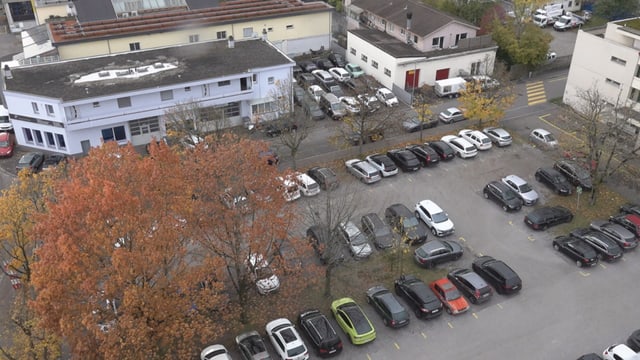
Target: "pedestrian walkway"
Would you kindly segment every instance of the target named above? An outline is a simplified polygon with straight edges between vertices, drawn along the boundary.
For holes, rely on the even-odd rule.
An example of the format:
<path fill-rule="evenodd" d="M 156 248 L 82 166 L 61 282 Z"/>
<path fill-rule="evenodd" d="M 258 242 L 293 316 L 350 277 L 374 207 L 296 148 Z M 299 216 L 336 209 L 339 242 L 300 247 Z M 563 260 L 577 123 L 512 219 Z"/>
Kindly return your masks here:
<path fill-rule="evenodd" d="M 546 102 L 546 95 L 543 81 L 535 81 L 537 82 L 527 83 L 526 87 L 527 89 L 527 95 L 528 105 L 531 106 L 537 104 Z"/>

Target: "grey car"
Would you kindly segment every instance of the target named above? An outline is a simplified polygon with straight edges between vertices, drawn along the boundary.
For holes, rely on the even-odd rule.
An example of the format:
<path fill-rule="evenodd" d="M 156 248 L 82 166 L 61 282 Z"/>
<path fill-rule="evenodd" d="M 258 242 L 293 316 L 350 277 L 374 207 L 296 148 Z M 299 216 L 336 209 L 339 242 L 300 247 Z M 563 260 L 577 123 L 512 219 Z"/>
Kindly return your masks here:
<path fill-rule="evenodd" d="M 238 346 L 242 355 L 243 359 L 248 360 L 267 360 L 271 358 L 268 352 L 265 344 L 262 338 L 257 331 L 253 330 L 237 336 L 235 339 L 236 343 Z"/>
<path fill-rule="evenodd" d="M 487 284 L 485 280 L 476 273 L 470 269 L 460 268 L 451 270 L 447 275 L 447 278 L 474 304 L 486 302 L 492 297 L 493 291 L 491 287 Z"/>
<path fill-rule="evenodd" d="M 359 180 L 364 183 L 369 184 L 377 182 L 382 179 L 380 172 L 369 163 L 365 161 L 357 159 L 346 160 L 345 165 L 348 171 Z"/>
<path fill-rule="evenodd" d="M 363 216 L 361 220 L 363 231 L 370 241 L 372 241 L 375 247 L 379 249 L 386 249 L 392 247 L 395 241 L 391 228 L 375 213 L 368 213 Z"/>
<path fill-rule="evenodd" d="M 512 144 L 512 137 L 507 131 L 502 128 L 494 127 L 490 127 L 483 129 L 483 133 L 487 135 L 496 146 L 501 147 L 508 146 Z"/>
<path fill-rule="evenodd" d="M 536 204 L 539 198 L 538 193 L 523 179 L 516 175 L 509 175 L 503 178 L 502 177 L 502 182 L 514 191 L 518 197 L 522 199 L 523 203 L 527 206 L 531 206 Z"/>
<path fill-rule="evenodd" d="M 344 223 L 340 223 L 339 228 L 339 232 L 341 236 L 348 246 L 351 253 L 355 259 L 360 259 L 369 257 L 372 253 L 372 249 L 366 237 L 358 227 L 351 221 Z"/>
<path fill-rule="evenodd" d="M 414 258 L 419 265 L 429 268 L 433 268 L 436 264 L 450 261 L 454 261 L 460 258 L 463 254 L 463 248 L 457 241 L 435 239 L 426 242 L 414 251 Z"/>
<path fill-rule="evenodd" d="M 440 113 L 438 117 L 441 122 L 445 123 L 451 123 L 461 121 L 467 119 L 464 115 L 463 111 L 457 108 L 453 107 L 454 108 L 449 108 L 446 110 Z"/>
<path fill-rule="evenodd" d="M 619 224 L 603 220 L 597 220 L 591 222 L 590 227 L 593 229 L 605 234 L 606 235 L 615 240 L 622 249 L 626 251 L 636 248 L 638 245 L 638 240 L 633 233 Z"/>

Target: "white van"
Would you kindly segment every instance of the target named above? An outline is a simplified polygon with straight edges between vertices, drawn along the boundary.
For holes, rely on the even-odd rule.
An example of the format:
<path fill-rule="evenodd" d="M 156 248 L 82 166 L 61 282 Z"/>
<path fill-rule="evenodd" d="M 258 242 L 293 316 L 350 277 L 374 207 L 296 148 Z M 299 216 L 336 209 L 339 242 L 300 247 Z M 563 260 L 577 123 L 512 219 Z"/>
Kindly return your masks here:
<path fill-rule="evenodd" d="M 278 178 L 282 183 L 281 190 L 286 201 L 289 202 L 299 199 L 301 196 L 300 188 L 296 182 L 292 180 L 290 176 L 285 177 L 287 178 L 279 177 Z"/>
<path fill-rule="evenodd" d="M 466 80 L 461 77 L 453 78 L 435 81 L 434 90 L 437 96 L 442 97 L 446 96 L 450 98 L 457 97 L 461 91 L 463 91 L 466 87 Z"/>
<path fill-rule="evenodd" d="M 308 175 L 304 173 L 298 173 L 296 177 L 300 191 L 303 196 L 314 196 L 320 193 L 320 188 L 317 182 Z"/>
<path fill-rule="evenodd" d="M 0 131 L 9 131 L 13 130 L 13 128 L 12 124 L 9 119 L 9 113 L 6 107 L 2 104 L 0 104 Z"/>

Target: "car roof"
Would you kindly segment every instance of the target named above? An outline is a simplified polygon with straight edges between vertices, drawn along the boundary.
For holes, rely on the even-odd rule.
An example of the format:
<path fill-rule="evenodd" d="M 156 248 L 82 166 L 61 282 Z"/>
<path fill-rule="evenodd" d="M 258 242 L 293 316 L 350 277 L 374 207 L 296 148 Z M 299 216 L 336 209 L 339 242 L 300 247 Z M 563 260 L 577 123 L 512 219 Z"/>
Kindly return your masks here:
<path fill-rule="evenodd" d="M 437 204 L 431 200 L 426 199 L 428 200 L 423 200 L 419 202 L 419 205 L 424 207 L 428 211 L 431 213 L 436 213 L 444 211 Z"/>
<path fill-rule="evenodd" d="M 505 180 L 509 180 L 516 184 L 518 186 L 526 184 L 527 182 L 523 179 L 516 175 L 509 175 L 504 178 Z"/>
<path fill-rule="evenodd" d="M 449 107 L 451 108 L 447 108 L 446 111 L 451 112 L 460 112 L 462 111 L 458 108 L 454 107 Z"/>
<path fill-rule="evenodd" d="M 390 206 L 388 207 L 394 210 L 399 216 L 413 216 L 411 211 L 403 204 L 398 203 Z"/>
<path fill-rule="evenodd" d="M 542 135 L 546 135 L 551 133 L 550 132 L 546 130 L 541 128 L 538 128 L 531 131 L 534 132 L 538 133 Z"/>

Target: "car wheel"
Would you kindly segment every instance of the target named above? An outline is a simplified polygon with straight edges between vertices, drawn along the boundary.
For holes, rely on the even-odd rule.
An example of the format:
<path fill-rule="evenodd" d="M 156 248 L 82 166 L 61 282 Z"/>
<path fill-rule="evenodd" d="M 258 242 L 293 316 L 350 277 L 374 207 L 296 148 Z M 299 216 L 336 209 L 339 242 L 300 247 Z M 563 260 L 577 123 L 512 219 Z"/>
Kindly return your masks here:
<path fill-rule="evenodd" d="M 502 208 L 506 213 L 508 210 L 509 210 L 507 205 L 503 205 Z"/>
<path fill-rule="evenodd" d="M 469 297 L 469 298 L 472 304 L 476 304 L 477 303 L 477 299 L 474 297 L 473 296 Z"/>
<path fill-rule="evenodd" d="M 540 182 L 541 180 L 541 176 L 539 174 L 535 174 L 535 179 Z"/>
<path fill-rule="evenodd" d="M 559 245 L 557 244 L 553 244 L 553 248 L 557 251 L 559 251 Z"/>
<path fill-rule="evenodd" d="M 446 310 L 448 314 L 452 314 L 452 312 L 450 308 L 448 307 L 447 306 Z"/>
<path fill-rule="evenodd" d="M 383 321 L 385 326 L 387 326 L 388 328 L 389 324 L 388 319 L 385 318 Z"/>
<path fill-rule="evenodd" d="M 487 199 L 489 198 L 489 194 L 487 192 L 483 192 L 484 197 Z"/>
<path fill-rule="evenodd" d="M 569 216 L 566 222 L 568 223 L 572 221 L 573 219 L 573 215 L 572 215 L 570 216 Z"/>
<path fill-rule="evenodd" d="M 370 304 L 371 304 L 371 300 L 370 297 L 367 296 L 366 299 L 367 303 Z"/>
<path fill-rule="evenodd" d="M 416 317 L 418 318 L 422 318 L 423 314 L 422 316 L 422 311 L 419 309 L 415 309 L 414 312 Z"/>
<path fill-rule="evenodd" d="M 556 193 L 560 195 L 562 193 L 560 189 L 556 189 Z"/>
<path fill-rule="evenodd" d="M 540 229 L 540 230 L 545 231 L 543 230 L 547 230 L 548 226 L 549 225 L 545 224 L 541 226 Z"/>
<path fill-rule="evenodd" d="M 581 261 L 577 260 L 576 263 L 577 267 L 582 267 L 582 265 Z"/>
<path fill-rule="evenodd" d="M 432 228 L 431 231 L 434 236 L 437 236 L 437 232 L 435 228 Z"/>
<path fill-rule="evenodd" d="M 598 261 L 601 261 L 602 259 L 602 254 L 598 253 L 597 256 Z"/>

